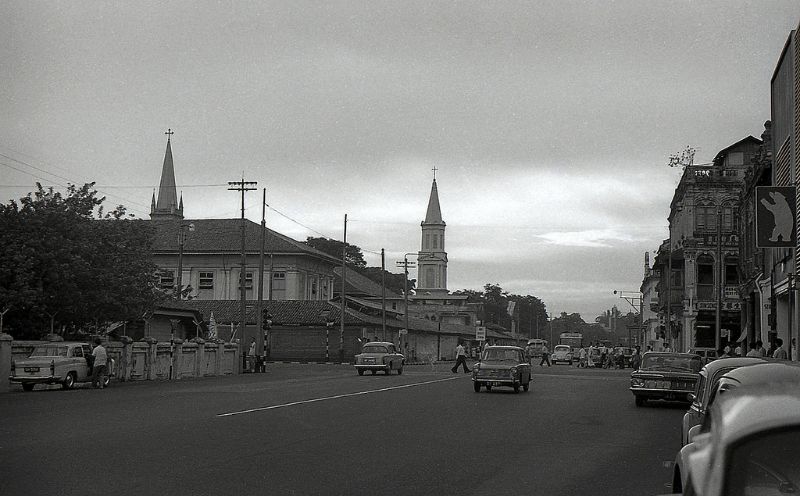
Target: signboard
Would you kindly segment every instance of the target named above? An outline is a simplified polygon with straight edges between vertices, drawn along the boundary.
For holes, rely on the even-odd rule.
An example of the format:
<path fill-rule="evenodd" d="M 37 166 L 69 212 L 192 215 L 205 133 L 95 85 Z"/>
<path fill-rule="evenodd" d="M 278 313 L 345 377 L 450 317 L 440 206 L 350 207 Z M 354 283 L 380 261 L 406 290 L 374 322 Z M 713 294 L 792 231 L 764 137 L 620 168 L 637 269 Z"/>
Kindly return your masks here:
<path fill-rule="evenodd" d="M 758 248 L 769 248 L 792 247 L 796 245 L 796 187 L 761 186 L 756 188 L 755 206 L 756 216 L 756 244 Z"/>
<path fill-rule="evenodd" d="M 398 332 L 399 335 L 407 335 L 408 332 L 407 329 L 400 329 Z"/>
<path fill-rule="evenodd" d="M 486 327 L 482 326 L 477 326 L 476 329 L 476 340 L 481 341 L 485 341 L 486 339 Z"/>

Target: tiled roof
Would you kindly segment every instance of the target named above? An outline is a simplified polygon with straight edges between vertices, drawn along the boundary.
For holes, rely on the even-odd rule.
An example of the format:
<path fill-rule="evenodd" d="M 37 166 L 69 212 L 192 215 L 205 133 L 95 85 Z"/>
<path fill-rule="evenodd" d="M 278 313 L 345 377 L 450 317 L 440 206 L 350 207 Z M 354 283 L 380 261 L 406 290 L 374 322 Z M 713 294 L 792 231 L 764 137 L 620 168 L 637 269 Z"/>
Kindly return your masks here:
<path fill-rule="evenodd" d="M 329 312 L 328 319 L 339 322 L 340 308 L 326 301 L 289 300 L 291 301 L 272 301 L 262 303 L 273 317 L 273 324 L 278 325 L 317 325 L 324 326 L 326 322 L 325 312 Z M 219 324 L 240 321 L 241 304 L 240 300 L 185 300 L 178 302 L 170 302 L 169 306 L 195 309 L 201 311 L 204 321 L 208 321 L 213 311 L 215 321 Z M 246 317 L 248 325 L 254 325 L 257 321 L 257 304 L 253 301 L 246 301 Z M 362 320 L 352 316 L 349 312 L 345 319 L 345 324 L 359 324 Z"/>
<path fill-rule="evenodd" d="M 191 224 L 193 228 L 184 228 L 185 239 L 183 248 L 185 254 L 198 253 L 241 252 L 241 219 L 206 219 L 194 220 L 186 219 L 182 221 L 169 219 L 144 221 L 153 226 L 153 251 L 173 253 L 178 251 L 178 237 L 182 224 L 187 225 Z M 267 228 L 265 240 L 265 254 L 305 254 L 314 256 L 335 264 L 340 263 L 338 259 L 296 240 Z M 261 248 L 261 225 L 245 219 L 245 251 L 249 253 L 259 253 Z"/>
<path fill-rule="evenodd" d="M 375 282 L 368 278 L 347 267 L 346 272 L 347 295 L 381 297 L 382 293 L 382 287 L 380 283 Z M 341 293 L 341 274 L 342 268 L 340 266 L 333 269 L 335 278 L 334 289 L 335 294 Z M 402 296 L 386 288 L 386 299 L 402 299 Z"/>

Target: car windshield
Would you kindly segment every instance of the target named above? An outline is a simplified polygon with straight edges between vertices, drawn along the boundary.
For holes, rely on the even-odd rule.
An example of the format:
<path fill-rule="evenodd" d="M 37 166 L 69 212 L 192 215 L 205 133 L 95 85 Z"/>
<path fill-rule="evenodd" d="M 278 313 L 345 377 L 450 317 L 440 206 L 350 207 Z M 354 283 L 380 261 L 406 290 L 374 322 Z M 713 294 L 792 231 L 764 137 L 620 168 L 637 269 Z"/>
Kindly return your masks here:
<path fill-rule="evenodd" d="M 30 356 L 33 357 L 67 357 L 68 348 L 65 346 L 56 346 L 50 345 L 46 346 L 36 346 Z"/>
<path fill-rule="evenodd" d="M 690 357 L 682 356 L 667 356 L 658 355 L 654 356 L 646 356 L 643 360 L 642 364 L 640 368 L 644 370 L 649 370 L 689 372 L 699 372 L 702 366 L 702 360 L 698 357 L 694 356 Z"/>
<path fill-rule="evenodd" d="M 517 350 L 489 349 L 484 352 L 483 357 L 484 360 L 497 361 L 518 361 L 519 357 Z"/>
<path fill-rule="evenodd" d="M 570 347 L 568 346 L 556 346 L 554 351 L 557 352 L 566 352 L 570 351 Z"/>
<path fill-rule="evenodd" d="M 388 353 L 388 349 L 384 346 L 376 345 L 368 345 L 363 348 L 362 352 L 365 353 Z"/>

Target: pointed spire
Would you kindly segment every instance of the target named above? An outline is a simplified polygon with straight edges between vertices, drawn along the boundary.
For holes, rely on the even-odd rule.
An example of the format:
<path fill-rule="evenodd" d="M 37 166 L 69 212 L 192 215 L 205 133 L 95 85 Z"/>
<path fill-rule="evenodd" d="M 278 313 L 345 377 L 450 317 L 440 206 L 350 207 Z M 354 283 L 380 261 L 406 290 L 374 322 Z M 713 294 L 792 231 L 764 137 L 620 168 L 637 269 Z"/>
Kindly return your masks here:
<path fill-rule="evenodd" d="M 434 178 L 432 185 L 428 206 L 424 223 L 443 223 L 440 207 L 436 180 Z"/>
<path fill-rule="evenodd" d="M 155 205 L 151 212 L 151 218 L 157 217 L 166 218 L 182 218 L 182 207 L 178 209 L 178 202 L 173 161 L 171 146 L 171 135 L 175 133 L 170 129 L 165 133 L 168 137 L 158 193 Z"/>
<path fill-rule="evenodd" d="M 178 208 L 181 213 L 182 213 L 183 209 L 183 205 L 182 192 L 181 192 L 179 204 Z"/>
<path fill-rule="evenodd" d="M 154 213 L 156 206 L 155 189 L 153 189 L 152 197 L 151 202 L 151 215 Z"/>

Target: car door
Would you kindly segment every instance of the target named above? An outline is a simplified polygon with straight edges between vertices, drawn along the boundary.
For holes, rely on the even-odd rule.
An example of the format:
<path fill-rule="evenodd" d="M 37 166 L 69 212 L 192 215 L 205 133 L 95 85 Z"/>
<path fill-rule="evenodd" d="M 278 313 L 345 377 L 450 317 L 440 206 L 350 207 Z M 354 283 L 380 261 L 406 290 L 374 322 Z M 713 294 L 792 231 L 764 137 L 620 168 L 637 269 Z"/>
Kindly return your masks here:
<path fill-rule="evenodd" d="M 70 362 L 76 373 L 76 382 L 84 382 L 88 380 L 89 374 L 85 351 L 83 345 L 79 345 L 72 347 Z"/>
<path fill-rule="evenodd" d="M 525 359 L 525 354 L 522 352 L 518 352 L 518 368 L 521 372 L 520 376 L 520 380 L 524 383 L 530 381 L 531 370 L 529 361 Z"/>

